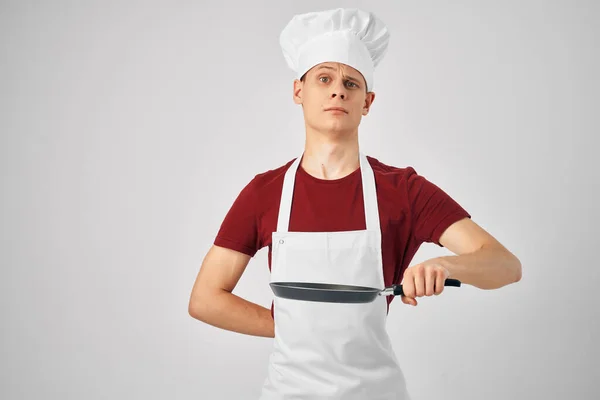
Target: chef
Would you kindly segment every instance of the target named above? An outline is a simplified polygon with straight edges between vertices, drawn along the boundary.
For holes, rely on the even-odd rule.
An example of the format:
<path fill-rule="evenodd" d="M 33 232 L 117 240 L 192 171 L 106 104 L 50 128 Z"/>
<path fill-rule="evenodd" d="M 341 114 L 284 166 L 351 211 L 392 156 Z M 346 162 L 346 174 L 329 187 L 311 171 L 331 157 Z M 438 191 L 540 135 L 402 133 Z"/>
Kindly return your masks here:
<path fill-rule="evenodd" d="M 379 296 L 375 301 L 359 304 L 302 301 L 275 297 L 270 310 L 232 294 L 250 259 L 258 250 L 267 247 L 271 281 L 319 282 L 381 288 L 402 282 L 404 293 L 400 298 L 405 305 L 417 306 L 418 297 L 440 295 L 448 277 L 482 289 L 496 289 L 520 280 L 521 264 L 517 257 L 471 219 L 471 215 L 444 191 L 410 167 L 395 167 L 363 153 L 359 147 L 358 130 L 362 118 L 368 115 L 375 98 L 374 70 L 386 53 L 390 36 L 385 24 L 372 13 L 356 9 L 336 9 L 295 15 L 283 29 L 280 42 L 285 60 L 296 75 L 293 85 L 293 99 L 303 110 L 306 136 L 304 150 L 283 165 L 257 174 L 241 191 L 226 215 L 212 246 L 205 256 L 191 293 L 188 311 L 192 317 L 216 327 L 244 334 L 275 338 L 259 400 L 314 400 L 319 399 L 410 400 L 405 378 L 385 327 L 390 304 L 395 296 Z M 426 242 L 450 249 L 455 255 L 439 257 L 408 266 L 420 245 Z"/>

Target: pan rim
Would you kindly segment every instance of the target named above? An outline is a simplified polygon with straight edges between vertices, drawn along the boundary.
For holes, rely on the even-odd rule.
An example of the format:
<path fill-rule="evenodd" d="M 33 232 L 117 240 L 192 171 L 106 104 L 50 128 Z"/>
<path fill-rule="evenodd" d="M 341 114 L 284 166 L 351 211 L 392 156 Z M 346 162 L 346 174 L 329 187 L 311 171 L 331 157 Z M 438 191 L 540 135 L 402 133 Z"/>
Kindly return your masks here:
<path fill-rule="evenodd" d="M 359 286 L 353 285 L 337 284 L 313 282 L 301 282 L 297 281 L 293 282 L 270 282 L 270 285 L 282 288 L 305 290 L 336 292 L 366 293 L 380 292 L 384 289 L 379 289 L 371 287 Z M 326 287 L 320 285 L 332 285 L 339 286 L 338 288 Z"/>

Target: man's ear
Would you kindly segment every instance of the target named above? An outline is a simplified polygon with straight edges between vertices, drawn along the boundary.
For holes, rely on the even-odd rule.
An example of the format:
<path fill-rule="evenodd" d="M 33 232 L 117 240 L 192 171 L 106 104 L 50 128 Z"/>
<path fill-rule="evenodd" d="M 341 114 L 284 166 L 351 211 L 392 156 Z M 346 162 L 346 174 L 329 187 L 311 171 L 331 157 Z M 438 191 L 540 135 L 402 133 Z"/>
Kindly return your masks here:
<path fill-rule="evenodd" d="M 375 93 L 373 92 L 368 92 L 366 96 L 364 105 L 362 111 L 362 115 L 365 116 L 369 113 L 370 109 L 371 106 L 375 99 Z"/>
<path fill-rule="evenodd" d="M 297 79 L 295 79 L 293 83 L 293 100 L 295 104 L 302 104 L 302 96 L 303 82 Z"/>

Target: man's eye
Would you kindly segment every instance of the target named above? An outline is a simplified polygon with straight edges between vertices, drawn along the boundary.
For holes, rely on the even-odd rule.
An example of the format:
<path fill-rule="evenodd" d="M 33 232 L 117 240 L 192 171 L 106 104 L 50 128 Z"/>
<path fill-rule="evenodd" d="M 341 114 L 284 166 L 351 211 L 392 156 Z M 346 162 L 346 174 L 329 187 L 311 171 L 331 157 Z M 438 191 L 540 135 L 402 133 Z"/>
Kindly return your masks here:
<path fill-rule="evenodd" d="M 358 87 L 355 83 L 351 81 L 347 81 L 348 84 L 353 85 L 353 87 Z"/>
<path fill-rule="evenodd" d="M 322 81 L 324 80 L 322 79 L 329 79 L 326 77 L 322 77 L 318 78 Z"/>

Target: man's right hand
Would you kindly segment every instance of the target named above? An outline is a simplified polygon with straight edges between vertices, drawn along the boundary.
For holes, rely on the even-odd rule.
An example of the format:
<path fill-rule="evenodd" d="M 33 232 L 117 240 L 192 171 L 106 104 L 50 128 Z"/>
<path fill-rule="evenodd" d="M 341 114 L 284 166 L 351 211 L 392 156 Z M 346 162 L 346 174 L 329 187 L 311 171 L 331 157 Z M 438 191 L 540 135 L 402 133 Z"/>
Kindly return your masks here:
<path fill-rule="evenodd" d="M 192 290 L 188 308 L 188 312 L 193 318 L 219 328 L 253 336 L 274 337 L 274 322 L 271 314 L 271 310 L 232 294 L 232 292 L 243 273 L 251 257 L 243 253 L 229 249 L 213 245 L 204 258 Z"/>

